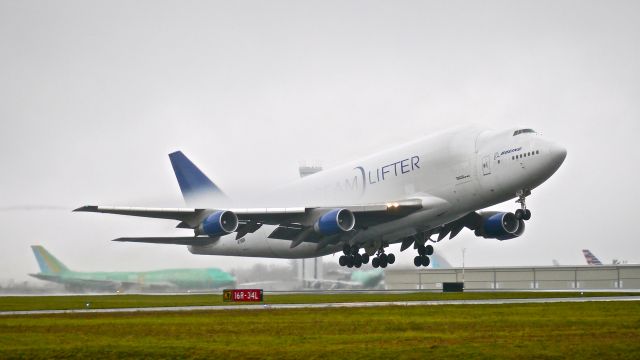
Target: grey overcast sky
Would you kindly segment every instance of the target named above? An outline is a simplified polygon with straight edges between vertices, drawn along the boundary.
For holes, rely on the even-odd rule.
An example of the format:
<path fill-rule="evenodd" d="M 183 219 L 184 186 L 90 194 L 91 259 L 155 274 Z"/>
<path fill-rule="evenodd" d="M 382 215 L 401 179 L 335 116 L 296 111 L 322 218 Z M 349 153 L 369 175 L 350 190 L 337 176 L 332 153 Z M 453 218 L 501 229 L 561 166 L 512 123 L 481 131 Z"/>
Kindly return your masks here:
<path fill-rule="evenodd" d="M 448 127 L 473 123 L 497 128 L 526 125 L 567 146 L 569 156 L 557 174 L 536 190 L 528 202 L 534 214 L 523 237 L 503 242 L 474 238 L 469 231 L 435 248 L 455 265 L 460 265 L 462 247 L 466 249 L 466 265 L 550 265 L 553 258 L 564 264 L 584 264 L 580 249 L 589 248 L 606 263 L 616 258 L 640 262 L 637 231 L 640 115 L 640 1 L 347 1 L 60 1 L 0 0 L 0 279 L 27 280 L 26 273 L 38 271 L 28 245 L 43 244 L 75 270 L 140 270 L 173 267 L 219 266 L 224 269 L 261 262 L 283 264 L 287 261 L 195 256 L 181 246 L 115 243 L 108 240 L 124 235 L 141 236 L 181 234 L 172 222 L 69 212 L 83 204 L 155 206 L 182 206 L 182 200 L 166 154 L 181 148 L 229 194 L 266 189 L 296 178 L 300 162 L 321 163 L 326 168 Z M 513 211 L 516 204 L 507 202 L 496 208 Z M 404 265 L 410 266 L 410 255 L 403 255 Z"/>

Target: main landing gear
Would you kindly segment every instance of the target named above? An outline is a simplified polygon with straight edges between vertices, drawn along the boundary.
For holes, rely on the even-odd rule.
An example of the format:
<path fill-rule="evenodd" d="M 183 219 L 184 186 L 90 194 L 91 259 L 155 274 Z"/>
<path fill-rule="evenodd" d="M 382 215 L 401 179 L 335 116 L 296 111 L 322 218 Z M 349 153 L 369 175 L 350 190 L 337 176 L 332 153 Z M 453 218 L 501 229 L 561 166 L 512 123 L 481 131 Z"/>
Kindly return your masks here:
<path fill-rule="evenodd" d="M 356 245 L 351 246 L 346 243 L 343 247 L 343 251 L 344 255 L 340 256 L 339 261 L 340 266 L 345 266 L 349 268 L 360 268 L 363 264 L 367 264 L 369 261 L 369 256 L 367 253 L 359 254 L 359 247 Z M 371 261 L 373 268 L 386 268 L 388 264 L 393 264 L 395 261 L 395 254 L 385 254 L 383 248 L 380 248 Z"/>
<path fill-rule="evenodd" d="M 364 264 L 367 264 L 369 261 L 369 255 L 365 253 L 359 255 L 359 247 L 356 245 L 351 246 L 345 243 L 343 250 L 344 255 L 340 256 L 339 261 L 340 266 L 346 266 L 350 268 L 354 267 L 359 268 Z"/>
<path fill-rule="evenodd" d="M 526 197 L 530 195 L 531 191 L 527 189 L 524 189 L 519 191 L 515 194 L 518 196 L 518 200 L 516 200 L 516 203 L 520 203 L 521 207 L 522 208 L 515 210 L 515 215 L 517 219 L 528 220 L 531 218 L 531 212 L 526 206 Z"/>
<path fill-rule="evenodd" d="M 381 247 L 377 252 L 376 256 L 372 260 L 372 266 L 375 268 L 386 268 L 388 264 L 389 265 L 394 263 L 395 261 L 395 255 L 392 253 L 386 254 L 384 253 L 384 249 Z"/>
<path fill-rule="evenodd" d="M 418 248 L 418 253 L 419 255 L 414 258 L 414 265 L 417 267 L 423 266 L 426 267 L 430 264 L 430 260 L 429 255 L 433 255 L 434 249 L 432 245 L 420 245 Z"/>

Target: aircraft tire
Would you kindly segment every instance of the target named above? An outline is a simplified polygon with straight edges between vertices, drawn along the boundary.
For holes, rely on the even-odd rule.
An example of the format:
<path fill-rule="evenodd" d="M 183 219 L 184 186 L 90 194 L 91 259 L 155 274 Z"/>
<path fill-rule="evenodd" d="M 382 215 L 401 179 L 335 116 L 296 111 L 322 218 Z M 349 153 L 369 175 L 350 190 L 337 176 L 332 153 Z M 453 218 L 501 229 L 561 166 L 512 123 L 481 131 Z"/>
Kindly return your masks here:
<path fill-rule="evenodd" d="M 339 265 L 342 266 L 348 265 L 347 264 L 347 256 L 343 255 L 341 257 L 340 255 L 339 261 Z"/>
<path fill-rule="evenodd" d="M 517 209 L 514 214 L 518 220 L 523 219 L 524 219 L 525 213 L 526 212 L 521 209 Z"/>
<path fill-rule="evenodd" d="M 369 255 L 365 253 L 361 255 L 362 261 L 363 264 L 367 264 L 369 261 Z"/>
<path fill-rule="evenodd" d="M 391 253 L 387 255 L 387 260 L 388 264 L 393 264 L 395 261 L 395 255 Z"/>
<path fill-rule="evenodd" d="M 354 255 L 358 254 L 359 250 L 359 247 L 357 245 L 353 245 L 352 247 L 351 245 L 351 254 Z"/>
<path fill-rule="evenodd" d="M 380 259 L 378 257 L 374 257 L 371 262 L 372 262 L 372 266 L 375 268 L 378 268 L 380 264 Z"/>
<path fill-rule="evenodd" d="M 423 256 L 421 260 L 422 266 L 426 267 L 429 266 L 430 262 L 430 260 L 428 256 Z"/>
<path fill-rule="evenodd" d="M 356 268 L 360 268 L 362 266 L 362 262 L 359 261 L 355 261 L 354 266 Z"/>
<path fill-rule="evenodd" d="M 523 219 L 526 220 L 530 220 L 531 216 L 531 211 L 528 209 L 527 208 L 524 212 L 524 214 Z"/>
<path fill-rule="evenodd" d="M 386 268 L 387 267 L 387 263 L 386 258 L 385 259 L 381 259 L 380 263 L 380 267 L 382 268 Z"/>
<path fill-rule="evenodd" d="M 414 264 L 416 267 L 420 267 L 422 264 L 422 256 L 417 256 L 415 257 L 414 258 Z"/>
<path fill-rule="evenodd" d="M 381 263 L 384 262 L 386 263 L 387 261 L 387 255 L 383 253 L 379 255 L 379 256 Z"/>
<path fill-rule="evenodd" d="M 426 253 L 425 251 L 425 255 L 429 255 L 427 256 L 433 255 L 434 251 L 434 249 L 432 245 L 428 245 L 425 247 Z"/>

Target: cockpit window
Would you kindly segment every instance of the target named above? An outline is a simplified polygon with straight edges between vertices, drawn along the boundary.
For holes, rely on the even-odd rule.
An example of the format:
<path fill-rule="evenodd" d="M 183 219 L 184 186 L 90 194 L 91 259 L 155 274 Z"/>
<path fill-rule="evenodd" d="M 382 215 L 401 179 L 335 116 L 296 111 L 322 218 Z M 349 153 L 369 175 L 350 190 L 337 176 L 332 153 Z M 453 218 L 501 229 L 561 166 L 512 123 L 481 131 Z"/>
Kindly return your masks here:
<path fill-rule="evenodd" d="M 537 133 L 532 129 L 519 129 L 514 132 L 513 136 L 516 136 L 520 134 L 527 133 Z"/>

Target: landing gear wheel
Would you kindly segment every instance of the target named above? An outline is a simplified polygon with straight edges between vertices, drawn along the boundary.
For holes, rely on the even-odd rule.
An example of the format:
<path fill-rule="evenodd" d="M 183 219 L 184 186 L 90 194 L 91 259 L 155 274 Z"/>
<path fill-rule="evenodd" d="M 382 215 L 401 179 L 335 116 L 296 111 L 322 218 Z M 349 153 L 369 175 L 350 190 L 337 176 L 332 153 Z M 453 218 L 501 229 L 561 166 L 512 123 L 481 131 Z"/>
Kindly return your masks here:
<path fill-rule="evenodd" d="M 357 260 L 356 260 L 354 264 L 355 269 L 356 268 L 360 268 L 362 266 L 362 262 Z"/>
<path fill-rule="evenodd" d="M 395 261 L 395 255 L 391 253 L 387 255 L 387 263 L 389 264 L 393 264 Z"/>
<path fill-rule="evenodd" d="M 422 258 L 421 256 L 418 256 L 414 257 L 414 264 L 416 267 L 420 267 L 422 264 Z"/>
<path fill-rule="evenodd" d="M 518 209 L 515 211 L 515 215 L 518 220 L 523 219 L 524 219 L 525 215 L 525 211 L 522 209 Z"/>
<path fill-rule="evenodd" d="M 428 255 L 429 256 L 433 254 L 434 253 L 434 249 L 432 245 L 427 245 L 425 249 L 426 249 L 425 255 Z"/>
<path fill-rule="evenodd" d="M 359 247 L 357 245 L 353 245 L 352 247 L 351 245 L 351 254 L 354 255 L 358 254 L 359 250 Z"/>
<path fill-rule="evenodd" d="M 369 261 L 369 255 L 365 253 L 361 255 L 362 262 L 363 264 L 367 264 Z"/>
<path fill-rule="evenodd" d="M 379 255 L 379 257 L 381 261 L 381 264 L 382 262 L 387 263 L 387 255 L 383 253 Z"/>
<path fill-rule="evenodd" d="M 361 255 L 358 253 L 357 253 L 353 256 L 356 263 L 358 263 L 358 262 L 362 264 L 363 260 L 362 262 L 362 255 Z"/>
<path fill-rule="evenodd" d="M 422 256 L 426 255 L 426 248 L 423 244 L 422 246 L 418 247 L 418 253 L 421 257 Z"/>
<path fill-rule="evenodd" d="M 430 261 L 429 257 L 425 256 L 421 257 L 421 262 L 422 266 L 426 267 L 429 266 L 430 262 Z"/>
<path fill-rule="evenodd" d="M 350 245 L 346 244 L 344 244 L 343 247 L 343 251 L 344 255 L 348 255 L 347 256 L 351 254 L 351 249 Z"/>
<path fill-rule="evenodd" d="M 344 256 L 340 256 L 339 260 L 339 264 L 340 266 L 344 266 L 347 265 L 347 256 L 343 255 Z"/>
<path fill-rule="evenodd" d="M 380 267 L 382 268 L 386 268 L 388 263 L 387 263 L 386 259 L 381 259 L 380 263 Z"/>
<path fill-rule="evenodd" d="M 531 217 L 531 211 L 527 209 L 526 202 L 526 197 L 530 195 L 531 191 L 528 189 L 523 189 L 516 192 L 518 198 L 515 202 L 520 204 L 521 208 L 515 211 L 516 218 L 519 220 L 529 220 Z"/>
<path fill-rule="evenodd" d="M 374 268 L 378 268 L 380 264 L 380 259 L 378 257 L 374 257 L 372 260 L 372 265 Z"/>

